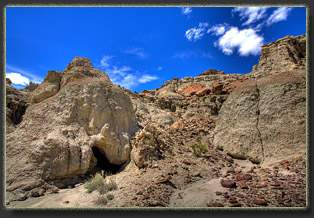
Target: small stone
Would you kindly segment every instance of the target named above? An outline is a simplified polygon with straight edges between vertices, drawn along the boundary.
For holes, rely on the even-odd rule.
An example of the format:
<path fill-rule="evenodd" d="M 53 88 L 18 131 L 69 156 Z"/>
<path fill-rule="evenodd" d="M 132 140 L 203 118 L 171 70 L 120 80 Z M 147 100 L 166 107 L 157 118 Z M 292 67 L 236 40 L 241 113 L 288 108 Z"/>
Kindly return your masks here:
<path fill-rule="evenodd" d="M 187 165 L 191 165 L 191 162 L 187 160 L 183 160 L 182 162 Z"/>
<path fill-rule="evenodd" d="M 289 163 L 289 161 L 287 160 L 283 160 L 279 162 L 281 165 Z"/>
<path fill-rule="evenodd" d="M 218 196 L 222 195 L 222 193 L 218 191 L 215 192 L 216 196 Z"/>
<path fill-rule="evenodd" d="M 144 194 L 142 199 L 144 200 L 149 198 L 149 195 L 148 194 Z"/>
<path fill-rule="evenodd" d="M 68 199 L 67 201 L 65 201 L 62 203 L 68 204 L 69 203 Z"/>
<path fill-rule="evenodd" d="M 241 207 L 241 204 L 238 202 L 231 204 L 230 207 Z"/>
<path fill-rule="evenodd" d="M 38 137 L 34 135 L 32 136 L 32 140 L 36 140 Z"/>
<path fill-rule="evenodd" d="M 261 205 L 267 205 L 267 201 L 263 199 L 254 199 L 253 202 L 254 204 Z"/>
<path fill-rule="evenodd" d="M 228 173 L 235 173 L 235 172 L 234 168 L 230 168 L 225 172 Z"/>
<path fill-rule="evenodd" d="M 245 181 L 241 180 L 243 181 L 239 181 L 238 184 L 241 189 L 248 189 L 248 186 Z"/>
<path fill-rule="evenodd" d="M 252 179 L 252 175 L 248 174 L 242 174 L 244 175 L 240 175 L 236 177 L 237 182 L 238 181 L 245 180 L 251 180 Z"/>
<path fill-rule="evenodd" d="M 232 180 L 226 180 L 222 179 L 220 182 L 223 187 L 231 188 L 236 187 L 236 182 Z"/>
<path fill-rule="evenodd" d="M 170 180 L 171 179 L 173 178 L 169 175 L 165 177 L 162 177 L 156 180 L 155 183 L 155 184 L 164 183 Z"/>
<path fill-rule="evenodd" d="M 194 177 L 202 177 L 200 172 L 196 172 L 191 175 Z"/>

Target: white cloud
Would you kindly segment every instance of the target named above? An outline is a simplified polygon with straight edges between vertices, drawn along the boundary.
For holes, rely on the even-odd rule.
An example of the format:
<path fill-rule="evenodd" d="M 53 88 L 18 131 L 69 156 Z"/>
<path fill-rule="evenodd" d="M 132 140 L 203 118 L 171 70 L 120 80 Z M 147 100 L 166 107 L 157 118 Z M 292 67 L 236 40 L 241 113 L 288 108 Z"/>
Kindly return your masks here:
<path fill-rule="evenodd" d="M 147 55 L 143 50 L 142 48 L 138 48 L 134 47 L 136 48 L 132 48 L 124 50 L 123 51 L 124 53 L 129 54 L 137 55 L 138 57 L 143 58 L 143 59 L 147 57 Z"/>
<path fill-rule="evenodd" d="M 134 75 L 130 74 L 127 75 L 119 80 L 115 81 L 113 81 L 114 83 L 123 87 L 127 89 L 130 89 L 136 86 L 137 85 L 136 81 L 136 77 Z"/>
<path fill-rule="evenodd" d="M 209 53 L 203 52 L 198 50 L 192 51 L 194 50 L 190 51 L 192 50 L 188 51 L 179 51 L 175 53 L 172 57 L 172 58 L 183 59 L 183 60 L 193 58 L 212 58 L 212 55 Z"/>
<path fill-rule="evenodd" d="M 188 15 L 193 12 L 192 11 L 191 7 L 182 7 L 181 10 L 182 14 L 187 15 Z"/>
<path fill-rule="evenodd" d="M 100 62 L 100 65 L 99 66 L 103 68 L 108 68 L 110 65 L 110 60 L 114 57 L 112 56 L 103 56 L 103 57 Z"/>
<path fill-rule="evenodd" d="M 145 83 L 155 80 L 159 79 L 157 78 L 159 77 L 155 76 L 144 74 L 146 75 L 143 75 L 138 79 L 139 83 Z"/>
<path fill-rule="evenodd" d="M 261 49 L 261 47 L 263 44 L 264 37 L 258 35 L 255 30 L 251 28 L 240 30 L 236 27 L 232 27 L 231 29 L 226 32 L 223 36 L 221 36 L 215 44 L 217 46 L 221 49 L 224 54 L 229 55 L 233 54 L 234 50 L 237 49 L 240 56 L 247 56 L 251 54 L 254 55 L 258 55 Z"/>
<path fill-rule="evenodd" d="M 246 19 L 248 19 L 241 25 L 249 25 L 254 23 L 259 20 L 260 20 L 266 16 L 266 12 L 268 8 L 269 7 L 237 7 L 232 10 L 232 13 L 239 12 L 239 16 L 241 17 L 241 20 Z"/>
<path fill-rule="evenodd" d="M 134 74 L 134 70 L 131 67 L 127 66 L 123 66 L 119 67 L 111 64 L 110 68 L 108 68 L 104 70 L 108 75 L 110 79 L 113 83 L 121 86 L 125 88 L 129 89 L 133 88 L 137 86 L 141 83 L 145 83 L 158 79 L 158 77 L 156 76 L 146 74 L 142 75 L 140 74 L 142 73 L 136 72 Z M 103 58 L 105 61 L 110 59 L 104 58 L 106 59 Z M 111 56 L 105 56 L 108 57 L 113 57 Z M 106 65 L 109 66 L 109 65 L 110 64 Z"/>
<path fill-rule="evenodd" d="M 289 14 L 292 9 L 293 8 L 285 7 L 281 7 L 277 9 L 270 15 L 270 16 L 267 20 L 266 22 L 268 26 L 269 25 L 285 20 L 286 20 Z"/>
<path fill-rule="evenodd" d="M 11 72 L 13 73 L 8 73 L 6 74 L 6 78 L 9 78 L 13 84 L 22 85 L 28 85 L 30 81 L 29 78 L 26 77 L 21 75 L 22 74 Z"/>
<path fill-rule="evenodd" d="M 126 72 L 131 70 L 131 68 L 127 66 L 125 66 L 119 67 L 115 66 L 114 65 L 111 69 L 107 69 L 105 70 L 108 75 L 111 76 L 124 76 L 128 73 Z"/>
<path fill-rule="evenodd" d="M 159 66 L 157 69 L 157 71 L 161 71 L 163 68 L 164 67 Z"/>
<path fill-rule="evenodd" d="M 205 29 L 208 25 L 208 23 L 199 23 L 198 27 L 195 27 L 190 29 L 186 31 L 185 36 L 189 41 L 193 41 L 193 40 L 195 41 L 201 39 L 201 38 L 205 33 Z"/>
<path fill-rule="evenodd" d="M 12 71 L 28 77 L 30 81 L 34 82 L 35 83 L 40 83 L 45 79 L 43 78 L 38 76 L 33 74 L 34 73 L 29 73 L 29 72 L 19 68 L 15 66 L 9 65 L 11 64 L 6 64 L 6 69 L 10 71 Z"/>
<path fill-rule="evenodd" d="M 224 34 L 227 30 L 228 28 L 229 30 L 229 25 L 225 23 L 223 24 L 218 24 L 214 25 L 210 28 L 207 30 L 207 34 L 208 33 L 212 32 L 212 34 L 218 36 Z"/>

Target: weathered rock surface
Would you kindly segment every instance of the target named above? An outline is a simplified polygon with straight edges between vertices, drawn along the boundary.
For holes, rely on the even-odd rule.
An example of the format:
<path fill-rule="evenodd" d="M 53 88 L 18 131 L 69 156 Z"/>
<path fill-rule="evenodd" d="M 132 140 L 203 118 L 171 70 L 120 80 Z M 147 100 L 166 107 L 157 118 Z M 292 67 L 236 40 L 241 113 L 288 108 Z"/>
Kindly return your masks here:
<path fill-rule="evenodd" d="M 38 103 L 31 103 L 18 127 L 7 138 L 8 177 L 7 182 L 8 199 L 23 200 L 30 196 L 36 197 L 51 192 L 57 192 L 56 187 L 77 183 L 103 160 L 125 166 L 122 171 L 104 179 L 117 181 L 117 189 L 109 193 L 115 198 L 107 202 L 106 207 L 208 207 L 306 207 L 306 141 L 305 133 L 306 113 L 305 72 L 301 65 L 290 72 L 287 67 L 280 72 L 266 68 L 267 61 L 261 60 L 266 71 L 254 71 L 250 74 L 236 75 L 219 73 L 214 70 L 210 70 L 196 77 L 174 78 L 155 90 L 146 90 L 139 94 L 113 85 L 105 73 L 94 68 L 88 59 L 76 57 L 60 75 L 59 90 L 54 94 Z M 62 191 L 63 196 L 61 204 L 57 194 L 51 195 L 60 206 L 71 205 L 75 207 L 81 205 L 79 199 L 86 199 L 86 193 L 81 194 L 82 190 L 74 188 Z M 283 43 L 293 51 L 304 45 L 297 40 L 292 44 L 289 40 Z M 274 55 L 275 49 L 283 49 L 279 45 L 271 47 L 268 53 Z M 54 206 L 55 202 L 49 201 L 48 194 L 46 204 L 36 204 Z M 192 91 L 188 96 L 181 93 L 184 89 Z M 85 203 L 92 207 L 97 199 Z M 64 193 L 76 193 L 71 199 Z M 190 89 L 198 83 L 198 91 Z M 277 59 L 267 56 L 267 52 L 260 57 Z M 12 208 L 20 202 L 11 202 Z M 274 66 L 278 60 L 268 63 Z M 131 147 L 131 155 L 127 155 Z M 137 125 L 142 129 L 138 132 Z"/>
<path fill-rule="evenodd" d="M 46 192 L 53 184 L 59 187 L 77 182 L 97 164 L 91 148 L 96 147 L 110 163 L 121 165 L 129 159 L 131 148 L 129 143 L 132 136 L 138 129 L 132 104 L 128 96 L 119 88 L 111 83 L 107 75 L 102 71 L 87 67 L 85 63 L 90 63 L 89 59 L 76 57 L 64 72 L 49 71 L 45 80 L 31 95 L 32 103 L 27 109 L 22 122 L 13 133 L 7 135 L 6 153 L 7 159 L 6 167 L 7 173 L 7 185 L 8 197 L 12 200 L 22 199 L 32 195 L 31 189 L 40 187 Z"/>
<path fill-rule="evenodd" d="M 250 79 L 244 82 L 234 90 L 224 103 L 219 113 L 215 133 L 214 144 L 221 146 L 232 156 L 236 158 L 250 159 L 254 162 L 273 161 L 305 151 L 306 147 L 306 76 L 305 71 L 292 71 L 257 79 Z"/>
<path fill-rule="evenodd" d="M 260 58 L 258 65 L 253 66 L 253 70 L 251 74 L 256 77 L 262 77 L 268 75 L 276 74 L 282 72 L 288 72 L 294 70 L 302 69 L 305 70 L 306 66 L 306 35 L 295 36 L 287 36 L 276 41 L 262 46 Z"/>
<path fill-rule="evenodd" d="M 18 90 L 11 85 L 11 81 L 7 77 L 6 82 L 6 129 L 7 133 L 11 132 L 15 129 L 16 125 L 20 123 L 22 120 L 24 114 L 27 107 L 28 97 L 29 97 L 27 93 L 22 92 Z"/>
<path fill-rule="evenodd" d="M 45 100 L 46 99 L 55 95 L 59 91 L 60 87 L 61 75 L 62 74 L 59 70 L 58 72 L 54 71 L 49 71 L 46 76 L 42 84 L 39 85 L 33 92 L 30 97 L 30 102 L 38 103 Z"/>
<path fill-rule="evenodd" d="M 210 69 L 206 71 L 205 71 L 197 76 L 197 77 L 202 76 L 206 76 L 216 74 L 225 74 L 225 72 L 223 71 L 218 70 L 218 71 L 214 69 Z"/>

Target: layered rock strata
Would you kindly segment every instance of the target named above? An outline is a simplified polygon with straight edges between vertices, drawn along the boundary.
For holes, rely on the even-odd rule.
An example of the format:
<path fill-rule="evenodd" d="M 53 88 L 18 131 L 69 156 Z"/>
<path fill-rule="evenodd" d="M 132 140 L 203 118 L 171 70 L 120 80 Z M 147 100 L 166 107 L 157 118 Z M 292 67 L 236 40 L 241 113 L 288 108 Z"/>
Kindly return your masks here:
<path fill-rule="evenodd" d="M 268 44 L 263 45 L 261 50 L 260 59 L 258 65 L 253 66 L 253 70 L 251 74 L 255 77 L 262 77 L 267 75 L 271 75 L 282 72 L 287 71 L 285 72 L 301 69 L 306 70 L 306 35 L 295 36 L 287 36 L 276 41 Z"/>

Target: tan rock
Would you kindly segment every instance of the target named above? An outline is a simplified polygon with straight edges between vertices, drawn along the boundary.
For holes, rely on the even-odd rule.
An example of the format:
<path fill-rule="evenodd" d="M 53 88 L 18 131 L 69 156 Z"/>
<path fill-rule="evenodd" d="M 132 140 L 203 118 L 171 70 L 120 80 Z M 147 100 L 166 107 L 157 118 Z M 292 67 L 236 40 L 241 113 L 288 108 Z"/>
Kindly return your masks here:
<path fill-rule="evenodd" d="M 306 147 L 306 129 L 305 122 L 298 122 L 306 120 L 306 86 L 305 71 L 295 71 L 291 72 L 282 72 L 281 74 L 270 76 L 256 80 L 253 79 L 245 81 L 233 91 L 224 103 L 220 111 L 216 124 L 214 142 L 216 146 L 221 145 L 228 154 L 235 158 L 245 159 L 247 158 L 256 163 L 263 161 L 269 162 L 270 161 L 281 160 L 289 156 L 305 151 Z"/>
<path fill-rule="evenodd" d="M 32 94 L 32 99 L 35 104 L 31 104 L 27 109 L 22 123 L 11 133 L 7 135 L 6 153 L 7 189 L 10 199 L 24 198 L 24 193 L 43 185 L 49 181 L 59 187 L 69 184 L 77 183 L 79 179 L 94 168 L 97 161 L 91 148 L 97 147 L 98 151 L 112 164 L 123 165 L 130 157 L 130 138 L 138 129 L 132 104 L 128 96 L 119 88 L 111 83 L 108 77 L 104 72 L 95 69 L 87 63 L 91 61 L 80 58 L 75 58 L 64 72 L 49 71 L 45 80 Z M 63 83 L 63 88 L 50 88 L 58 86 Z M 37 137 L 35 141 L 33 135 Z"/>
<path fill-rule="evenodd" d="M 41 102 L 50 97 L 54 96 L 59 90 L 60 89 L 61 73 L 60 71 L 56 72 L 57 71 L 49 71 L 47 74 L 45 79 L 42 84 L 39 85 L 30 96 L 30 102 L 37 103 Z"/>

